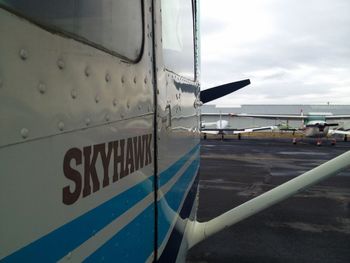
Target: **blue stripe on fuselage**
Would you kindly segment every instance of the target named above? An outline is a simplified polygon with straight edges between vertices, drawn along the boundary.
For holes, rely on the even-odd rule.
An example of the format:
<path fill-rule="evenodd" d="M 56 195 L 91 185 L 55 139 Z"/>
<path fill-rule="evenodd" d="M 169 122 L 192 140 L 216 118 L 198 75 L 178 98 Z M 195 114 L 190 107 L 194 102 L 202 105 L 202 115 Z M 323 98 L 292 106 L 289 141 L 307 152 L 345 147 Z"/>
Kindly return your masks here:
<path fill-rule="evenodd" d="M 186 226 L 182 222 L 182 220 L 189 218 L 194 204 L 197 192 L 198 185 L 199 179 L 199 175 L 197 172 L 194 182 L 189 190 L 181 209 L 179 216 L 176 223 L 176 227 L 173 228 L 169 238 L 164 249 L 159 257 L 158 262 L 164 262 L 168 263 L 175 262 L 177 258 L 178 254 L 183 238 Z"/>
<path fill-rule="evenodd" d="M 192 186 L 191 182 L 192 182 L 196 174 L 196 172 L 199 166 L 199 159 L 193 161 L 186 171 L 178 181 L 168 192 L 158 203 L 159 208 L 158 211 L 158 238 L 159 244 L 163 244 L 162 243 L 168 232 L 172 223 L 178 215 L 178 211 L 188 189 Z"/>
<path fill-rule="evenodd" d="M 152 191 L 153 179 L 153 175 L 146 180 L 138 184 L 90 211 L 39 239 L 2 260 L 2 262 L 24 262 L 34 260 L 40 255 L 40 260 L 44 262 L 55 262 L 83 243 L 92 236 L 129 209 Z"/>
<path fill-rule="evenodd" d="M 84 214 L 44 236 L 0 260 L 2 262 L 15 262 L 32 261 L 36 259 L 40 256 L 40 261 L 51 262 L 57 261 L 79 246 L 121 215 L 144 198 L 153 191 L 153 184 L 154 176 L 151 176 L 143 181 L 116 196 L 97 207 Z M 172 165 L 162 173 L 163 177 L 160 181 L 160 185 L 163 185 L 172 178 L 198 149 L 200 145 L 196 145 L 193 149 Z"/>
<path fill-rule="evenodd" d="M 144 245 L 154 240 L 154 228 L 149 228 L 146 223 L 150 223 L 150 217 L 153 221 L 154 209 L 153 205 L 150 205 L 138 216 L 101 247 L 97 250 L 84 261 L 91 262 L 103 261 L 110 262 L 114 261 L 121 262 L 145 262 L 153 252 L 153 246 Z M 199 166 L 199 160 L 195 159 L 189 166 L 183 174 L 174 185 L 158 203 L 160 207 L 165 200 L 177 215 L 179 209 L 184 196 L 188 188 L 192 188 L 190 184 L 195 176 Z M 169 230 L 171 223 L 175 218 L 170 214 L 171 222 L 166 217 L 164 210 L 160 209 L 158 225 L 160 241 L 164 239 L 166 234 Z M 140 232 L 143 236 L 138 236 Z M 129 252 L 133 250 L 133 254 Z"/>

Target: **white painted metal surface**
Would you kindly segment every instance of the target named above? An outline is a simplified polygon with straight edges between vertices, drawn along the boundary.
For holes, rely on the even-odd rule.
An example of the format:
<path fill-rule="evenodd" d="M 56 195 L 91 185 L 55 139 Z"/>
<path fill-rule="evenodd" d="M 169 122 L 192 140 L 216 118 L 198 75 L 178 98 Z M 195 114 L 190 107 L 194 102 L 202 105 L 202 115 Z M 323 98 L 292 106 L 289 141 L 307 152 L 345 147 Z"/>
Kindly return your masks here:
<path fill-rule="evenodd" d="M 181 72 L 173 72 L 172 69 L 177 69 L 186 68 L 187 65 L 178 65 L 174 68 L 168 69 L 164 62 L 164 44 L 162 39 L 164 32 L 162 28 L 166 18 L 172 22 L 179 22 L 171 20 L 177 17 L 176 15 L 169 13 L 162 14 L 162 5 L 166 1 L 155 1 L 155 19 L 163 23 L 155 23 L 155 33 L 156 51 L 155 55 L 156 63 L 157 106 L 157 134 L 158 150 L 157 154 L 158 158 L 158 186 L 161 182 L 164 171 L 177 160 L 199 144 L 199 110 L 194 103 L 199 95 L 198 68 L 193 69 L 197 75 L 195 80 L 188 78 L 188 74 L 181 75 Z M 179 208 L 175 209 L 171 205 L 173 201 L 170 197 L 166 197 L 162 189 L 159 189 L 158 196 L 164 196 L 165 201 L 158 206 L 158 259 L 164 262 L 178 258 L 179 262 L 184 262 L 187 250 L 186 239 L 182 239 L 180 244 L 173 243 L 171 236 L 175 230 L 183 236 L 184 228 L 176 228 L 180 221 L 182 225 L 185 225 L 188 217 L 193 220 L 196 209 L 189 215 L 184 218 L 180 217 L 181 210 L 185 208 L 184 206 L 185 200 L 194 183 L 194 179 L 190 179 L 187 185 L 177 187 L 174 191 L 185 192 L 181 197 L 181 204 Z M 189 161 L 189 165 L 199 160 L 199 150 Z M 192 178 L 196 177 L 198 170 L 198 166 L 192 173 Z M 191 56 L 193 64 L 197 62 L 197 57 Z M 174 35 L 178 32 L 166 32 L 164 33 Z M 172 4 L 179 5 L 179 1 L 172 1 Z M 171 225 L 164 233 L 165 225 Z M 185 206 L 192 207 L 193 201 Z M 173 259 L 167 257 L 168 254 L 172 254 Z M 187 2 L 186 6 L 191 6 L 191 2 Z"/>
<path fill-rule="evenodd" d="M 153 53 L 151 1 L 145 1 L 143 6 L 144 20 L 142 31 L 138 32 L 144 38 L 142 57 L 137 63 L 132 63 L 60 34 L 55 34 L 0 8 L 0 77 L 1 81 L 0 98 L 0 166 L 1 172 L 0 195 L 1 222 L 0 227 L 0 260 L 10 255 L 18 256 L 27 255 L 25 260 L 34 260 L 39 250 L 42 261 L 50 261 L 51 255 L 59 249 L 61 254 L 52 257 L 53 261 L 59 260 L 64 261 L 69 260 L 80 261 L 87 258 L 136 218 L 149 206 L 154 206 L 153 178 L 154 172 L 154 161 L 136 169 L 127 164 L 129 176 L 120 177 L 121 165 L 114 160 L 120 152 L 122 140 L 124 140 L 124 158 L 131 154 L 127 152 L 127 140 L 145 135 L 151 136 L 151 154 L 153 159 L 154 106 L 153 73 Z M 106 203 L 145 181 L 151 188 L 141 188 L 122 203 L 130 203 L 130 210 L 122 216 L 118 216 L 118 209 L 105 209 L 107 221 L 103 219 L 100 228 L 95 227 L 99 222 L 82 220 L 95 209 L 100 209 Z M 68 178 L 64 166 L 67 153 L 71 148 L 82 154 L 68 160 L 68 167 L 81 175 Z M 154 222 L 153 218 L 143 226 L 151 232 L 151 240 L 145 243 L 143 248 L 153 254 L 153 240 Z M 81 221 L 81 231 L 88 231 L 81 241 L 77 233 L 64 232 L 65 227 L 73 226 L 76 220 Z M 70 204 L 64 204 L 64 191 L 65 187 L 71 192 L 77 191 L 79 198 Z M 104 170 L 102 153 L 93 147 L 100 144 L 106 155 L 111 150 L 108 161 L 108 169 Z M 145 199 L 133 207 L 134 195 L 141 192 L 145 194 Z M 142 236 L 140 230 L 127 230 L 130 238 Z M 100 187 L 96 190 L 92 179 L 95 168 Z M 83 196 L 87 179 L 92 189 L 89 195 Z M 121 249 L 119 261 L 130 252 Z M 77 189 L 79 184 L 77 178 L 81 178 L 82 188 L 80 194 Z M 120 144 L 115 149 L 108 148 L 115 142 Z M 105 173 L 108 173 L 109 184 L 105 185 Z M 38 245 L 47 243 L 47 250 Z M 53 240 L 55 236 L 54 244 L 44 240 Z M 114 176 L 116 168 L 120 174 Z M 26 253 L 27 249 L 32 249 L 30 254 Z M 58 236 L 54 233 L 65 233 Z"/>

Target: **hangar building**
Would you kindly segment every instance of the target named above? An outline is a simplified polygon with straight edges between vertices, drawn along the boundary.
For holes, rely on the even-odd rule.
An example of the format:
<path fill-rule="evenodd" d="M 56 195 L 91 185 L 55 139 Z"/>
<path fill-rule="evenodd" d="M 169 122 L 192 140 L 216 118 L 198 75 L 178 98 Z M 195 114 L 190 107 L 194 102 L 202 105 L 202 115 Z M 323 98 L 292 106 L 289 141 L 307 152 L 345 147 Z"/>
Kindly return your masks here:
<path fill-rule="evenodd" d="M 273 114 L 294 115 L 298 115 L 302 113 L 306 115 L 310 113 L 318 113 L 321 115 L 325 114 L 326 115 L 330 114 L 335 115 L 350 115 L 350 105 L 330 105 L 326 104 L 322 105 L 280 105 L 258 105 L 247 104 L 237 107 L 218 107 L 215 105 L 203 105 L 201 108 L 201 122 L 214 122 L 219 120 L 221 115 L 222 120 L 227 120 L 231 128 L 235 128 L 239 129 L 283 124 L 287 124 L 287 120 L 283 119 L 284 118 L 274 120 L 246 117 L 232 117 L 228 114 L 237 114 L 241 113 L 252 114 Z M 299 121 L 288 120 L 288 126 L 295 128 L 300 128 L 302 123 Z M 350 120 L 337 122 L 340 128 L 350 129 Z"/>

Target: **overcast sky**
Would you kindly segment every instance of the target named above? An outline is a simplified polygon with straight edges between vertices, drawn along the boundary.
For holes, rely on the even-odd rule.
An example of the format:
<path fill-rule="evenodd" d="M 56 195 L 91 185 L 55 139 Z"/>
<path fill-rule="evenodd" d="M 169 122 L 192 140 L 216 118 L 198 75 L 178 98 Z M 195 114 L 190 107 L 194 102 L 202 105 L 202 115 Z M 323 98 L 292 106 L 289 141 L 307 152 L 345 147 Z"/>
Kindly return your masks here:
<path fill-rule="evenodd" d="M 202 89 L 250 77 L 252 84 L 230 95 L 209 103 L 221 106 L 235 106 L 243 104 L 327 104 L 350 104 L 350 0 L 344 0 L 211 0 L 200 0 L 201 18 L 201 77 Z"/>

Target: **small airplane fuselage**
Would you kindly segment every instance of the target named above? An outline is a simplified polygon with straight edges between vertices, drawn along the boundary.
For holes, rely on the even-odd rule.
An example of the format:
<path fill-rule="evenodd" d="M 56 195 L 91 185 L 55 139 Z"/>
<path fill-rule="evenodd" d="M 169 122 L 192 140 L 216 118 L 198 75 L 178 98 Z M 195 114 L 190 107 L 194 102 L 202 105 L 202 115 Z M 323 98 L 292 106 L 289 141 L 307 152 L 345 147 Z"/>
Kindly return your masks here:
<path fill-rule="evenodd" d="M 306 127 L 305 130 L 305 136 L 308 137 L 315 137 L 319 138 L 322 137 L 326 137 L 328 133 L 329 127 L 324 127 L 323 129 L 319 127 L 313 126 L 315 127 Z"/>
<path fill-rule="evenodd" d="M 329 129 L 329 127 L 325 121 L 315 120 L 314 120 L 306 123 L 304 128 L 305 136 L 308 137 L 318 137 L 316 138 L 326 137 L 328 133 Z"/>

